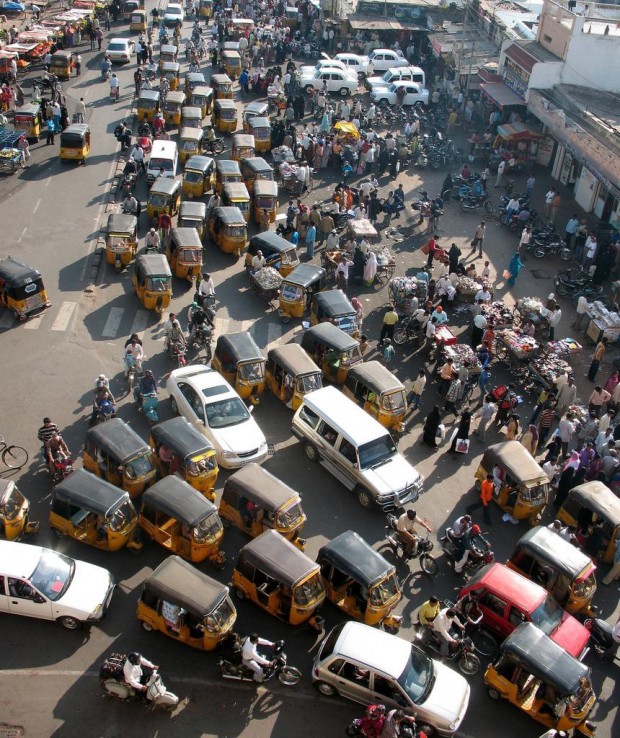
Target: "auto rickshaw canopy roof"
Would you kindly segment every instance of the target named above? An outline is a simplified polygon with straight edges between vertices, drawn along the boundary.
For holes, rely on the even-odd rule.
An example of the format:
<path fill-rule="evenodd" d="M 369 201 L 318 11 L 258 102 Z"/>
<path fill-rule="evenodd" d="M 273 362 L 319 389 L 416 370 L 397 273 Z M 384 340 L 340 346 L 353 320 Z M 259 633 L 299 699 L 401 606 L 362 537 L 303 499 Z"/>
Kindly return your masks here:
<path fill-rule="evenodd" d="M 66 50 L 57 50 L 52 56 L 52 60 L 53 62 L 58 60 L 63 61 L 70 61 L 73 52 Z"/>
<path fill-rule="evenodd" d="M 178 52 L 178 49 L 176 45 L 165 44 L 160 47 L 160 56 L 174 54 L 175 56 Z"/>
<path fill-rule="evenodd" d="M 284 280 L 284 283 L 288 283 L 306 288 L 324 279 L 326 273 L 324 268 L 306 263 L 302 263 L 295 267 L 287 276 Z"/>
<path fill-rule="evenodd" d="M 18 108 L 14 111 L 16 115 L 21 116 L 28 116 L 36 117 L 40 113 L 41 109 L 39 104 L 35 103 L 27 103 Z"/>
<path fill-rule="evenodd" d="M 253 188 L 254 196 L 256 197 L 269 196 L 278 197 L 279 190 L 278 185 L 275 181 L 271 180 L 258 179 L 254 183 Z M 264 232 L 267 233 L 272 233 L 277 236 L 274 232 Z"/>
<path fill-rule="evenodd" d="M 185 418 L 178 416 L 151 427 L 151 436 L 158 442 L 166 446 L 176 455 L 183 459 L 190 458 L 198 454 L 214 450 L 212 444 L 192 425 Z"/>
<path fill-rule="evenodd" d="M 218 85 L 228 85 L 232 86 L 233 83 L 231 79 L 227 74 L 219 73 L 211 76 L 210 80 L 212 84 Z"/>
<path fill-rule="evenodd" d="M 260 249 L 265 257 L 276 254 L 280 254 L 295 249 L 294 245 L 273 231 L 267 231 L 254 235 L 251 239 L 248 248 L 248 252 L 255 255 Z M 256 185 L 254 191 L 256 195 Z"/>
<path fill-rule="evenodd" d="M 151 101 L 158 102 L 160 97 L 160 93 L 159 90 L 149 89 L 141 89 L 138 97 L 138 101 L 137 106 L 140 107 L 140 100 L 147 100 Z"/>
<path fill-rule="evenodd" d="M 169 91 L 166 96 L 166 105 L 170 103 L 176 104 L 182 106 L 185 101 L 186 97 L 185 92 L 181 90 L 175 90 L 173 91 Z"/>
<path fill-rule="evenodd" d="M 241 200 L 248 201 L 250 200 L 250 196 L 246 186 L 243 182 L 226 182 L 223 186 L 223 195 L 229 200 Z"/>
<path fill-rule="evenodd" d="M 143 496 L 143 504 L 151 506 L 180 522 L 193 528 L 215 512 L 217 509 L 213 503 L 207 499 L 197 490 L 176 475 L 172 474 L 164 477 L 146 490 Z"/>
<path fill-rule="evenodd" d="M 620 500 L 604 483 L 597 481 L 592 481 L 577 486 L 570 490 L 568 500 L 574 500 L 610 523 L 614 526 L 620 524 Z"/>
<path fill-rule="evenodd" d="M 259 348 L 249 332 L 240 332 L 236 333 L 224 334 L 218 337 L 215 352 L 216 355 L 223 353 L 230 355 L 235 362 L 244 361 L 266 361 Z"/>
<path fill-rule="evenodd" d="M 133 215 L 118 213 L 113 213 L 109 215 L 107 225 L 107 235 L 124 235 L 135 236 L 137 228 L 137 218 Z"/>
<path fill-rule="evenodd" d="M 281 535 L 274 530 L 267 530 L 244 546 L 239 553 L 239 560 L 243 560 L 254 566 L 266 575 L 288 587 L 293 588 L 300 582 L 319 570 L 319 566 L 299 550 Z"/>
<path fill-rule="evenodd" d="M 144 589 L 161 599 L 178 605 L 190 613 L 202 619 L 212 612 L 228 593 L 229 588 L 203 573 L 176 555 L 172 555 L 165 559 L 147 579 L 144 584 Z"/>
<path fill-rule="evenodd" d="M 200 83 L 205 86 L 206 82 L 204 76 L 202 72 L 187 72 L 185 79 L 187 83 L 192 84 Z"/>
<path fill-rule="evenodd" d="M 199 171 L 205 173 L 213 169 L 214 163 L 214 159 L 210 157 L 202 155 L 192 155 L 187 161 L 185 165 L 185 171 L 190 170 Z"/>
<path fill-rule="evenodd" d="M 334 125 L 334 129 L 346 134 L 351 135 L 357 139 L 359 139 L 360 134 L 358 129 L 352 122 L 344 121 L 339 121 Z"/>
<path fill-rule="evenodd" d="M 266 160 L 262 157 L 251 157 L 243 160 L 244 169 L 246 168 L 255 173 L 266 172 L 266 171 L 273 172 L 273 169 Z"/>
<path fill-rule="evenodd" d="M 170 267 L 164 254 L 142 254 L 135 260 L 136 268 L 140 268 L 146 276 L 172 277 Z M 112 421 L 108 421 L 103 425 L 108 425 Z"/>
<path fill-rule="evenodd" d="M 223 175 L 236 175 L 241 176 L 241 172 L 238 161 L 225 159 L 221 159 L 216 161 L 216 166 L 217 172 Z"/>
<path fill-rule="evenodd" d="M 268 103 L 258 101 L 254 101 L 245 106 L 243 113 L 243 117 L 246 121 L 254 117 L 261 117 L 266 115 L 269 111 L 269 107 Z"/>
<path fill-rule="evenodd" d="M 237 110 L 234 100 L 228 99 L 217 99 L 215 102 L 215 110 L 233 110 Z"/>
<path fill-rule="evenodd" d="M 349 315 L 355 315 L 356 311 L 351 304 L 351 303 L 342 290 L 337 289 L 316 293 L 313 298 L 316 305 L 323 310 L 326 315 L 330 317 Z"/>
<path fill-rule="evenodd" d="M 359 345 L 357 340 L 330 322 L 325 322 L 312 326 L 303 333 L 301 344 L 303 348 L 312 347 L 316 343 L 322 344 L 331 349 L 341 352 L 350 350 Z"/>
<path fill-rule="evenodd" d="M 235 133 L 232 138 L 232 144 L 234 148 L 255 148 L 255 137 L 251 134 L 239 133 Z"/>
<path fill-rule="evenodd" d="M 202 250 L 203 246 L 198 232 L 195 227 L 173 227 L 170 234 L 172 242 L 176 243 L 177 248 L 192 248 Z"/>
<path fill-rule="evenodd" d="M 206 85 L 201 85 L 193 88 L 192 93 L 192 97 L 198 97 L 203 96 L 207 98 L 212 98 L 214 93 L 213 88 L 212 88 L 205 84 Z"/>
<path fill-rule="evenodd" d="M 203 201 L 189 200 L 185 200 L 181 202 L 179 210 L 179 220 L 187 219 L 192 220 L 200 220 L 204 221 L 206 217 L 207 205 Z"/>
<path fill-rule="evenodd" d="M 66 141 L 77 140 L 84 141 L 89 133 L 89 126 L 86 124 L 71 124 L 61 132 L 61 142 Z"/>
<path fill-rule="evenodd" d="M 122 504 L 130 500 L 129 494 L 84 469 L 77 469 L 54 488 L 53 496 L 58 500 L 63 501 L 100 515 L 107 516 Z"/>
<path fill-rule="evenodd" d="M 203 139 L 204 135 L 204 131 L 200 128 L 190 127 L 183 127 L 179 134 L 179 141 L 187 140 L 199 142 Z"/>
<path fill-rule="evenodd" d="M 0 262 L 0 278 L 6 282 L 8 287 L 15 288 L 21 287 L 27 284 L 36 282 L 42 278 L 39 271 L 14 258 L 9 256 L 6 260 Z"/>
<path fill-rule="evenodd" d="M 507 471 L 514 480 L 527 487 L 548 482 L 548 477 L 536 461 L 519 441 L 506 441 L 487 447 L 480 465 L 490 474 L 493 468 L 496 463 Z"/>
<path fill-rule="evenodd" d="M 91 428 L 87 431 L 86 440 L 92 442 L 109 456 L 122 463 L 139 453 L 149 450 L 148 444 L 127 424 L 119 418 L 113 418 L 97 426 Z"/>
<path fill-rule="evenodd" d="M 360 535 L 353 531 L 347 530 L 325 545 L 321 547 L 317 558 L 320 562 L 325 559 L 332 563 L 340 572 L 360 583 L 363 587 L 370 588 L 376 583 L 395 571 L 395 567 L 369 545 Z"/>
<path fill-rule="evenodd" d="M 384 366 L 378 361 L 374 360 L 352 366 L 349 370 L 348 378 L 349 377 L 359 381 L 378 396 L 387 391 L 392 390 L 404 390 L 404 386 L 401 381 Z"/>
<path fill-rule="evenodd" d="M 235 60 L 237 59 L 241 59 L 240 55 L 238 51 L 234 49 L 224 49 L 222 52 L 222 59 L 231 59 Z"/>
<path fill-rule="evenodd" d="M 311 374 L 320 374 L 321 370 L 302 348 L 299 344 L 292 343 L 270 349 L 268 353 L 268 361 L 272 360 L 289 374 L 293 376 L 299 376 Z"/>
<path fill-rule="evenodd" d="M 250 119 L 249 124 L 252 128 L 271 128 L 271 122 L 269 118 L 262 116 L 255 116 Z"/>
<path fill-rule="evenodd" d="M 559 645 L 532 623 L 522 623 L 508 637 L 501 646 L 501 652 L 507 655 L 520 664 L 530 673 L 555 689 L 560 695 L 565 696 L 574 694 L 578 691 L 580 679 L 585 678 L 589 680 L 590 670 L 587 666 L 570 655 L 563 647 Z"/>
<path fill-rule="evenodd" d="M 562 574 L 573 580 L 593 565 L 592 559 L 586 554 L 554 531 L 544 526 L 537 526 L 525 533 L 518 542 L 516 548 L 524 551 L 549 563 Z"/>
<path fill-rule="evenodd" d="M 269 512 L 275 512 L 292 499 L 301 500 L 298 493 L 258 464 L 252 462 L 242 467 L 228 478 L 224 486 L 224 491 L 230 491 L 253 502 L 259 507 Z"/>
<path fill-rule="evenodd" d="M 161 76 L 166 76 L 167 73 L 172 73 L 177 78 L 180 74 L 180 63 L 173 61 L 164 61 L 161 66 Z"/>
<path fill-rule="evenodd" d="M 214 216 L 220 219 L 224 225 L 241 225 L 246 226 L 246 222 L 239 208 L 231 206 L 220 206 L 215 209 Z"/>
<path fill-rule="evenodd" d="M 157 177 L 151 186 L 150 193 L 153 193 L 169 195 L 176 195 L 183 184 L 178 180 L 168 177 Z"/>
<path fill-rule="evenodd" d="M 379 236 L 378 232 L 369 219 L 354 219 L 349 220 L 347 224 L 349 232 L 355 239 L 370 238 L 375 238 Z"/>
<path fill-rule="evenodd" d="M 191 105 L 189 106 L 185 105 L 182 109 L 181 115 L 183 119 L 197 119 L 202 121 L 202 111 L 200 107 Z"/>

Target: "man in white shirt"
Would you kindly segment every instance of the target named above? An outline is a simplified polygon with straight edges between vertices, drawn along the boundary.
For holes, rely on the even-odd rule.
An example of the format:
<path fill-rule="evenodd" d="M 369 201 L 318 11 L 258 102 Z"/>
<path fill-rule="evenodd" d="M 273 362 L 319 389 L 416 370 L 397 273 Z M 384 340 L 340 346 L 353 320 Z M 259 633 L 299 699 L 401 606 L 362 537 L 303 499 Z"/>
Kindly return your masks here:
<path fill-rule="evenodd" d="M 584 269 L 588 271 L 593 262 L 597 252 L 598 245 L 596 236 L 594 234 L 590 234 L 587 239 L 584 248 L 585 256 L 584 265 Z"/>
<path fill-rule="evenodd" d="M 215 295 L 215 289 L 214 282 L 212 277 L 210 273 L 205 272 L 199 285 L 198 290 L 199 295 L 206 297 L 213 296 Z"/>
<path fill-rule="evenodd" d="M 147 251 L 159 251 L 161 243 L 159 235 L 155 228 L 151 228 L 147 234 L 145 238 L 145 247 Z"/>
<path fill-rule="evenodd" d="M 372 182 L 368 180 L 361 183 L 360 187 L 363 197 L 369 197 L 371 192 L 374 188 Z"/>
<path fill-rule="evenodd" d="M 251 265 L 252 272 L 258 271 L 264 267 L 266 263 L 266 260 L 261 250 L 258 250 L 255 256 L 252 258 Z"/>
<path fill-rule="evenodd" d="M 263 681 L 263 675 L 264 673 L 263 666 L 271 666 L 272 662 L 262 657 L 258 651 L 258 645 L 273 646 L 274 644 L 267 640 L 260 638 L 257 634 L 253 633 L 245 639 L 242 648 L 242 664 L 254 672 L 254 681 L 259 683 Z"/>
<path fill-rule="evenodd" d="M 549 340 L 554 340 L 555 334 L 555 328 L 558 326 L 562 316 L 562 312 L 559 306 L 557 304 L 551 313 L 547 315 L 547 321 L 549 325 Z"/>
<path fill-rule="evenodd" d="M 551 485 L 554 485 L 557 481 L 560 471 L 560 467 L 557 462 L 557 457 L 553 456 L 541 466 L 543 470 L 547 476 Z"/>
<path fill-rule="evenodd" d="M 131 652 L 127 658 L 123 667 L 123 673 L 125 681 L 138 692 L 145 693 L 147 689 L 146 683 L 152 672 L 160 668 L 149 661 L 136 652 Z M 144 672 L 142 667 L 145 667 Z"/>
<path fill-rule="evenodd" d="M 451 628 L 453 625 L 462 630 L 463 626 L 457 617 L 456 611 L 451 608 L 443 608 L 433 621 L 432 625 L 433 631 L 439 636 L 441 643 L 440 650 L 441 656 L 449 656 L 450 645 L 456 645 L 459 641 L 451 634 Z"/>
<path fill-rule="evenodd" d="M 517 212 L 520 208 L 520 204 L 518 198 L 514 194 L 507 206 L 505 216 L 503 222 L 508 225 L 512 217 L 513 213 Z"/>
<path fill-rule="evenodd" d="M 563 455 L 567 454 L 569 445 L 572 439 L 576 429 L 573 420 L 573 416 L 569 413 L 566 417 L 560 420 L 557 431 L 561 442 L 561 450 Z"/>
<path fill-rule="evenodd" d="M 572 326 L 577 330 L 581 329 L 583 323 L 588 317 L 587 313 L 588 307 L 588 303 L 587 298 L 583 295 L 579 296 L 576 308 L 576 312 L 577 316 Z"/>
<path fill-rule="evenodd" d="M 475 300 L 476 304 L 480 299 L 485 303 L 490 303 L 491 299 L 491 295 L 486 284 L 475 294 Z"/>
<path fill-rule="evenodd" d="M 414 557 L 417 552 L 419 538 L 416 532 L 416 526 L 420 526 L 430 532 L 431 530 L 425 521 L 419 519 L 415 510 L 408 510 L 400 515 L 397 522 L 397 530 L 402 540 L 406 547 L 406 554 Z"/>

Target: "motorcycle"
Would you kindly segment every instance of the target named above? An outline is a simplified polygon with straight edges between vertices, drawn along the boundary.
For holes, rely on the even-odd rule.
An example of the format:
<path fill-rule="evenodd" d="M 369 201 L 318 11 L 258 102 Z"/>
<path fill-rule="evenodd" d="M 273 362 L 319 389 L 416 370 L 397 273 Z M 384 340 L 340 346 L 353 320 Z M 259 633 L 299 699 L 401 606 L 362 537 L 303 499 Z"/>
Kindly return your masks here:
<path fill-rule="evenodd" d="M 481 664 L 480 659 L 475 652 L 475 648 L 471 638 L 467 636 L 458 637 L 456 644 L 450 644 L 449 655 L 445 658 L 449 662 L 456 663 L 460 671 L 466 675 L 471 675 L 475 674 L 479 671 Z M 432 656 L 439 656 L 441 652 L 441 638 L 429 627 L 425 627 L 425 631 L 421 632 L 416 632 L 416 638 L 419 642 L 421 648 Z"/>
<path fill-rule="evenodd" d="M 493 213 L 493 205 L 486 194 L 478 196 L 469 196 L 461 197 L 461 210 L 464 212 L 468 212 L 484 207 L 487 213 Z"/>
<path fill-rule="evenodd" d="M 587 294 L 591 289 L 596 294 L 601 294 L 603 290 L 601 286 L 597 285 L 593 285 L 589 276 L 581 267 L 577 269 L 559 272 L 554 279 L 554 284 L 557 294 L 564 296 L 571 294 Z"/>
<path fill-rule="evenodd" d="M 577 613 L 575 616 L 586 628 L 590 632 L 589 644 L 602 660 L 614 662 L 617 650 L 620 645 L 613 639 L 612 633 L 613 627 L 603 619 L 596 617 L 590 617 L 585 613 Z M 593 608 L 595 613 L 597 608 Z"/>
<path fill-rule="evenodd" d="M 264 667 L 263 682 L 265 682 L 276 676 L 284 686 L 296 686 L 301 679 L 301 671 L 295 667 L 289 666 L 287 662 L 287 656 L 284 650 L 285 643 L 281 639 L 273 645 L 273 665 L 270 667 Z M 218 663 L 221 676 L 225 679 L 250 682 L 254 682 L 254 672 L 243 664 L 241 660 L 241 655 L 239 652 L 239 660 L 235 662 L 220 656 Z"/>
<path fill-rule="evenodd" d="M 107 421 L 115 417 L 116 413 L 114 405 L 111 401 L 107 400 L 103 400 L 97 407 L 95 418 L 93 425 L 96 425 Z"/>
<path fill-rule="evenodd" d="M 220 154 L 224 151 L 224 143 L 222 138 L 216 138 L 212 140 L 206 140 L 203 144 L 203 152 L 205 152 L 213 155 Z"/>
<path fill-rule="evenodd" d="M 470 549 L 468 558 L 461 573 L 465 576 L 471 576 L 483 566 L 487 564 L 492 563 L 495 559 L 494 553 L 491 549 L 490 544 L 481 536 L 477 536 L 477 540 L 481 541 L 482 547 L 475 546 Z M 440 540 L 443 551 L 452 562 L 456 563 L 455 559 L 458 553 L 460 559 L 462 555 L 460 552 L 460 544 L 455 543 L 450 534 L 450 528 L 447 528 L 445 534 Z"/>
<path fill-rule="evenodd" d="M 203 361 L 207 362 L 211 359 L 212 351 L 211 347 L 212 333 L 210 326 L 205 324 L 196 327 L 194 334 L 188 346 L 188 349 L 195 349 L 198 351 L 205 350 L 208 358 Z"/>
<path fill-rule="evenodd" d="M 387 522 L 385 528 L 387 541 L 393 553 L 402 557 L 408 560 L 419 559 L 422 571 L 430 576 L 437 574 L 439 567 L 435 559 L 430 553 L 434 546 L 433 542 L 428 539 L 428 530 L 425 537 L 419 539 L 416 552 L 411 554 L 408 544 L 402 540 L 397 528 L 398 518 L 394 515 L 390 513 L 386 516 Z"/>
<path fill-rule="evenodd" d="M 186 365 L 186 361 L 185 357 L 187 349 L 185 345 L 180 342 L 176 342 L 170 341 L 168 345 L 168 353 L 171 360 L 177 362 L 178 367 L 182 367 Z"/>
<path fill-rule="evenodd" d="M 135 383 L 136 376 L 138 375 L 138 366 L 132 354 L 128 354 L 124 356 L 124 361 L 126 368 L 126 378 L 128 386 L 128 391 L 131 392 Z"/>
<path fill-rule="evenodd" d="M 51 476 L 52 485 L 55 486 L 60 483 L 70 475 L 73 471 L 72 459 L 70 457 L 66 457 L 60 454 L 57 454 L 54 459 L 54 470 Z"/>
<path fill-rule="evenodd" d="M 395 330 L 393 336 L 393 343 L 397 345 L 403 345 L 408 341 L 413 340 L 418 338 L 421 324 L 416 320 L 410 317 L 408 317 L 398 322 L 398 326 Z"/>
<path fill-rule="evenodd" d="M 123 672 L 123 667 L 126 659 L 125 655 L 114 653 L 104 662 L 100 670 L 100 685 L 106 695 L 124 701 L 131 699 L 139 700 L 144 698 L 133 687 L 126 683 Z M 153 671 L 149 677 L 146 685 L 145 702 L 148 706 L 161 708 L 172 712 L 179 704 L 179 697 L 166 689 L 159 672 Z"/>
<path fill-rule="evenodd" d="M 355 719 L 346 727 L 345 731 L 348 736 L 360 736 L 363 738 L 368 738 L 368 736 L 375 735 L 372 725 L 369 725 L 369 719 L 365 717 Z M 399 738 L 426 738 L 426 733 L 421 728 L 419 731 L 416 725 L 417 724 L 403 721 L 399 727 Z"/>
<path fill-rule="evenodd" d="M 123 175 L 122 189 L 126 196 L 130 196 L 133 192 L 133 190 L 137 180 L 137 174 L 133 172 L 129 172 Z"/>
<path fill-rule="evenodd" d="M 539 238 L 533 238 L 532 254 L 537 258 L 542 258 L 551 255 L 559 255 L 562 260 L 569 261 L 573 258 L 570 249 L 566 248 L 564 241 L 558 237 L 556 237 L 552 240 L 543 240 Z"/>

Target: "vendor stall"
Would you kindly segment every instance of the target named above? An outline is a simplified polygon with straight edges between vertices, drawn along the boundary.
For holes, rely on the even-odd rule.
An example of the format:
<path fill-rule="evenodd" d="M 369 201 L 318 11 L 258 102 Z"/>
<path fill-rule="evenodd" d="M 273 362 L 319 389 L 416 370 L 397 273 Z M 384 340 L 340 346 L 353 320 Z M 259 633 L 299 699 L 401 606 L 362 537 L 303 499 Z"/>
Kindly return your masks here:
<path fill-rule="evenodd" d="M 390 301 L 395 307 L 397 313 L 402 316 L 412 315 L 413 299 L 417 298 L 419 306 L 423 306 L 427 299 L 428 293 L 428 283 L 427 279 L 415 277 L 393 277 L 388 284 L 388 289 Z"/>
<path fill-rule="evenodd" d="M 535 359 L 528 364 L 528 370 L 535 380 L 546 388 L 552 387 L 555 381 L 560 375 L 564 374 L 573 375 L 572 367 L 564 360 L 555 354 L 546 354 Z"/>
<path fill-rule="evenodd" d="M 250 281 L 252 290 L 256 294 L 270 307 L 274 300 L 278 299 L 280 287 L 283 279 L 279 271 L 271 267 L 266 267 L 254 272 L 249 272 Z"/>
<path fill-rule="evenodd" d="M 482 288 L 482 282 L 465 275 L 459 275 L 453 283 L 457 293 L 458 299 L 464 302 L 468 302 L 473 303 L 475 300 L 475 296 Z"/>
<path fill-rule="evenodd" d="M 453 367 L 454 371 L 458 371 L 461 366 L 465 366 L 468 370 L 470 376 L 476 376 L 480 374 L 482 370 L 482 366 L 475 352 L 469 345 L 457 343 L 458 344 L 443 344 L 440 354 L 441 359 L 437 363 L 436 371 L 439 372 L 442 364 L 449 359 L 453 359 Z"/>
<path fill-rule="evenodd" d="M 0 152 L 0 174 L 14 174 L 20 167 L 23 160 L 23 155 L 20 149 L 12 148 L 3 148 Z"/>
<path fill-rule="evenodd" d="M 563 357 L 568 357 L 581 351 L 582 347 L 575 339 L 568 337 L 566 338 L 560 339 L 547 342 L 544 347 L 546 352 L 556 354 Z"/>
<path fill-rule="evenodd" d="M 587 313 L 590 319 L 586 331 L 586 337 L 596 344 L 604 338 L 611 342 L 618 340 L 620 337 L 620 316 L 617 312 L 611 311 L 600 301 L 595 301 L 588 304 Z"/>
<path fill-rule="evenodd" d="M 514 321 L 515 327 L 527 321 L 531 322 L 534 326 L 536 333 L 542 338 L 548 337 L 549 333 L 549 324 L 545 316 L 548 312 L 541 299 L 537 297 L 525 297 L 518 300 L 513 311 Z"/>
<path fill-rule="evenodd" d="M 514 320 L 513 312 L 510 308 L 506 306 L 504 302 L 500 301 L 496 301 L 488 305 L 484 305 L 482 308 L 482 313 L 489 323 L 492 321 L 495 330 L 512 327 Z"/>
<path fill-rule="evenodd" d="M 498 360 L 510 363 L 512 361 L 519 363 L 530 361 L 537 355 L 540 347 L 539 343 L 533 338 L 510 329 L 497 331 L 495 337 L 495 354 Z"/>
<path fill-rule="evenodd" d="M 524 168 L 531 168 L 536 159 L 539 142 L 543 135 L 532 130 L 525 124 L 520 122 L 516 122 L 511 124 L 502 124 L 497 127 L 497 135 L 493 144 L 493 148 L 507 160 L 515 158 L 517 166 Z"/>

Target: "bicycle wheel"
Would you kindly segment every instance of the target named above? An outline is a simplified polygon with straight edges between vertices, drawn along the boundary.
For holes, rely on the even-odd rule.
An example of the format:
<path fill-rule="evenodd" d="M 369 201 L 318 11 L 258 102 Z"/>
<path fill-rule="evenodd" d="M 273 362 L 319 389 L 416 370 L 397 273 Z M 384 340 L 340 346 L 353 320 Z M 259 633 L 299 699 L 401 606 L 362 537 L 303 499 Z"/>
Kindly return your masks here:
<path fill-rule="evenodd" d="M 5 465 L 10 468 L 17 469 L 22 468 L 28 462 L 29 456 L 27 451 L 22 447 L 15 445 L 7 447 L 2 453 L 2 460 Z"/>

